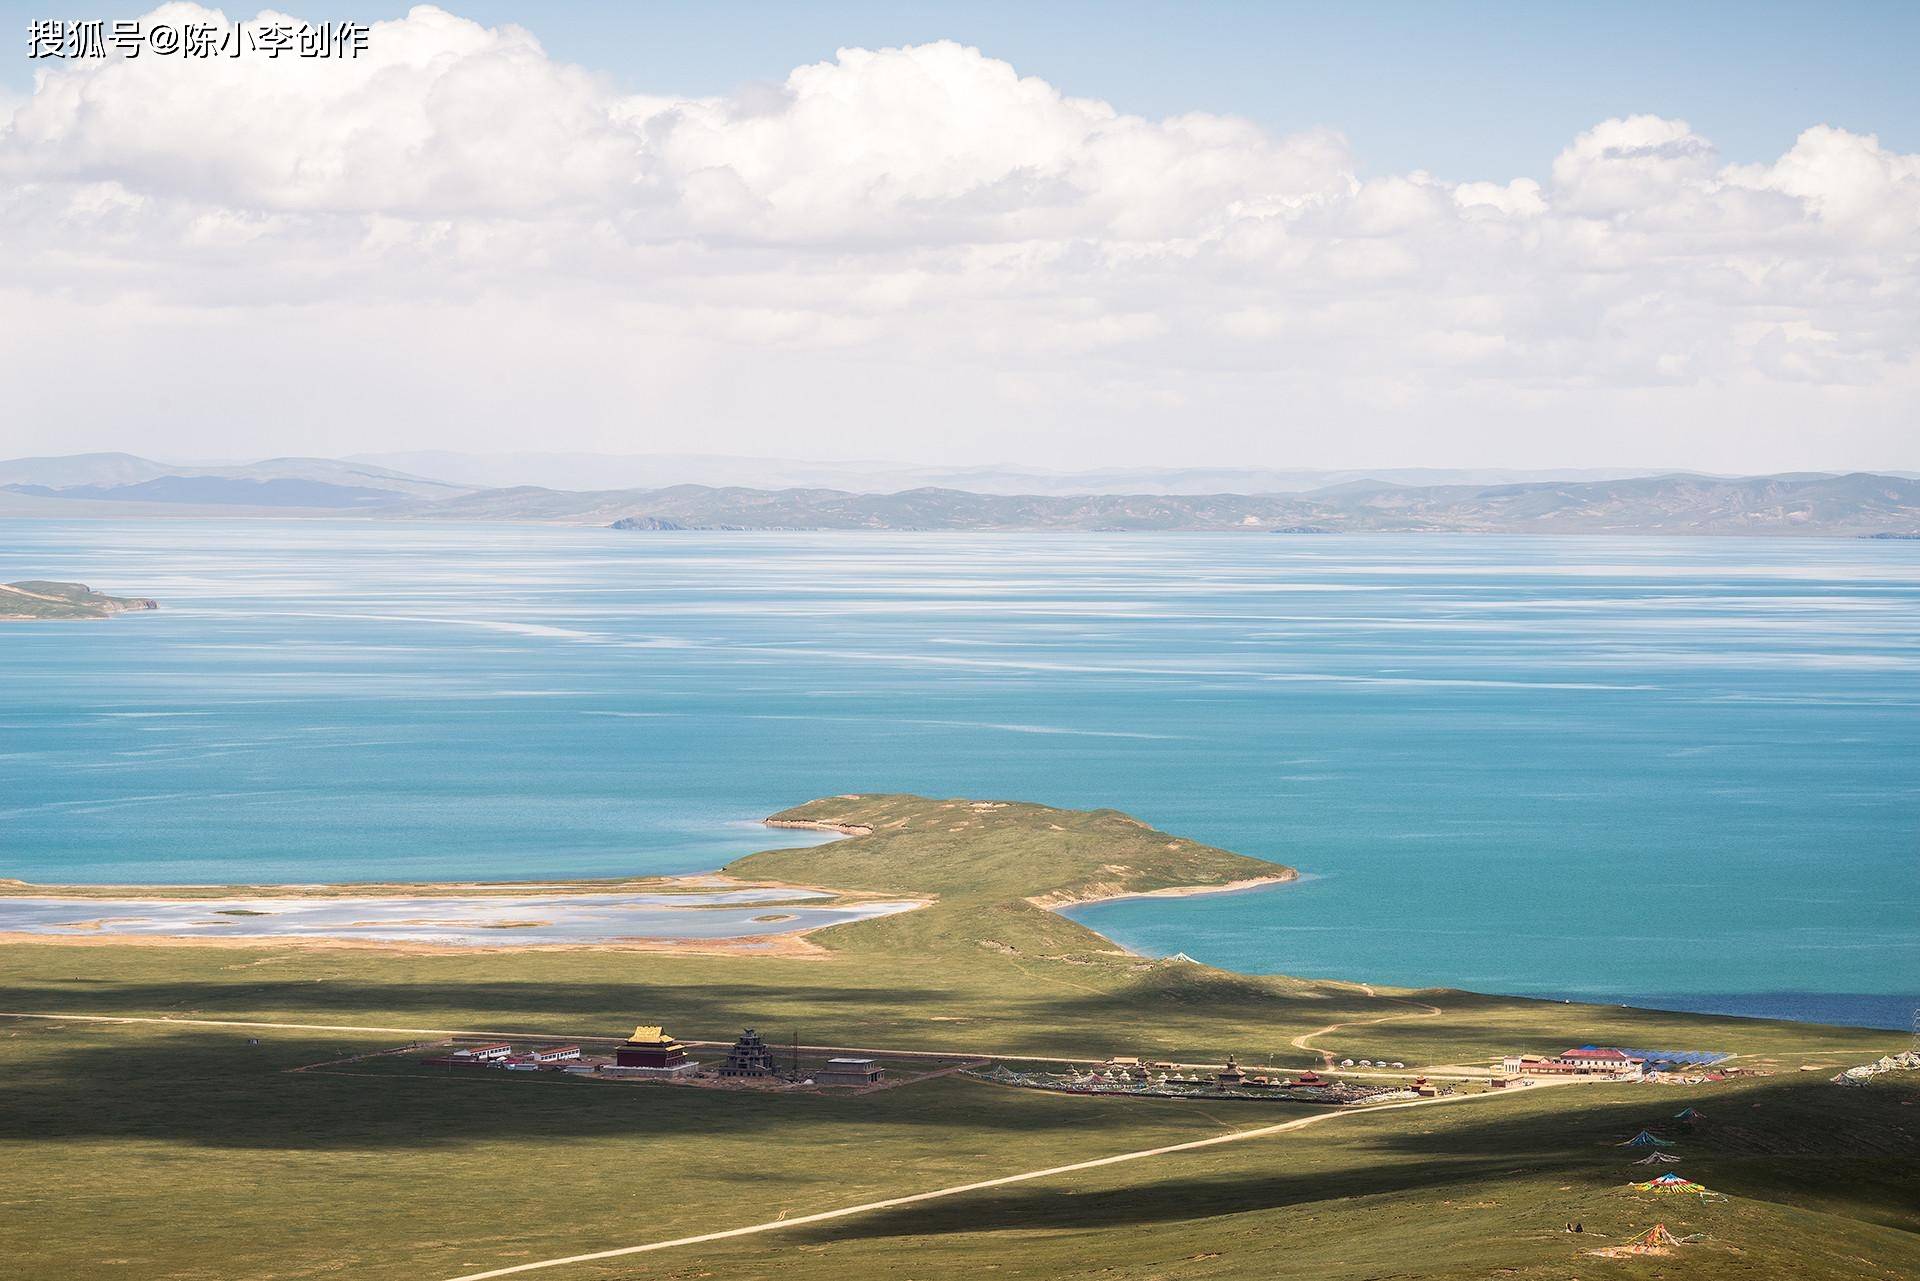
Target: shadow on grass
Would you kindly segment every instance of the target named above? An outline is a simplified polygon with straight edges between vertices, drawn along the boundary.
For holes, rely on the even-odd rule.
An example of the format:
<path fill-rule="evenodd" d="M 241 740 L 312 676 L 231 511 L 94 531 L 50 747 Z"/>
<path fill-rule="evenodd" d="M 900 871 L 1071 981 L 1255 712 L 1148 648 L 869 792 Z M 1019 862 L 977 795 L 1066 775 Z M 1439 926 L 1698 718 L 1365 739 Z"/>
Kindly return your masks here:
<path fill-rule="evenodd" d="M 675 1139 L 814 1144 L 838 1152 L 868 1133 L 912 1134 L 914 1144 L 1017 1143 L 1019 1135 L 1106 1132 L 1113 1152 L 1165 1142 L 1169 1126 L 1188 1133 L 1211 1132 L 1214 1124 L 1252 1127 L 1306 1114 L 1288 1105 L 1097 1100 L 1007 1089 L 948 1079 L 863 1096 L 785 1095 L 592 1082 L 555 1075 L 434 1070 L 389 1057 L 306 1074 L 286 1070 L 399 1043 L 369 1034 L 261 1033 L 255 1046 L 246 1030 L 0 1021 L 0 1068 L 9 1083 L 0 1097 L 0 1139 L 39 1142 L 104 1138 L 157 1140 L 212 1147 L 366 1151 L 515 1140 L 634 1139 L 636 1148 Z M 1525 1165 L 1586 1172 L 1623 1184 L 1647 1171 L 1631 1163 L 1640 1151 L 1613 1146 L 1642 1128 L 1672 1131 L 1685 1172 L 1731 1193 L 1779 1198 L 1836 1179 L 1853 1185 L 1887 1222 L 1920 1230 L 1920 1091 L 1898 1085 L 1851 1091 L 1797 1074 L 1690 1091 L 1643 1085 L 1543 1088 L 1496 1100 L 1343 1117 L 1309 1133 L 1335 1142 L 1368 1176 L 1355 1187 L 1427 1186 Z M 1227 1213 L 1204 1206 L 1278 1205 L 1343 1193 L 1345 1174 L 1304 1176 L 1272 1167 L 1287 1160 L 1286 1139 L 1229 1148 L 1245 1175 L 1206 1175 L 1188 1196 L 1184 1180 L 1158 1177 L 1143 1209 L 1129 1193 L 1065 1199 L 1092 1226 L 1124 1214 Z M 996 1195 L 993 1214 L 1057 1214 L 1058 1183 Z M 1708 1115 L 1691 1133 L 1676 1129 L 1672 1114 L 1692 1103 Z"/>
<path fill-rule="evenodd" d="M 1633 1164 L 1642 1150 L 1613 1146 L 1642 1127 L 1673 1134 L 1685 1173 L 1728 1196 L 1838 1213 L 1911 1233 L 1920 1233 L 1920 1145 L 1910 1119 L 1916 1092 L 1842 1090 L 1820 1081 L 1756 1082 L 1701 1096 L 1643 1086 L 1540 1098 L 1516 1113 L 1495 1101 L 1356 1117 L 1313 1132 L 1315 1143 L 1333 1139 L 1336 1150 L 1317 1149 L 1314 1168 L 1304 1169 L 1284 1137 L 1217 1150 L 1200 1173 L 1174 1174 L 1161 1162 L 1081 1176 L 1104 1184 L 1136 1167 L 1140 1176 L 1117 1187 L 1075 1188 L 1071 1176 L 883 1212 L 806 1230 L 806 1240 L 915 1237 L 994 1230 L 1115 1229 L 1310 1204 L 1346 1197 L 1392 1195 L 1538 1174 L 1572 1194 L 1619 1193 L 1655 1172 Z M 1713 1111 L 1712 1120 L 1689 1133 L 1673 1127 L 1671 1114 L 1690 1099 Z M 1220 1174 L 1223 1160 L 1240 1168 Z"/>
<path fill-rule="evenodd" d="M 994 1232 L 1126 1228 L 1289 1207 L 1360 1195 L 1392 1194 L 1468 1182 L 1499 1173 L 1512 1163 L 1483 1158 L 1398 1164 L 1370 1163 L 1345 1170 L 1340 1175 L 1271 1173 L 1144 1178 L 1127 1186 L 1084 1191 L 1057 1182 L 1032 1184 L 884 1211 L 801 1230 L 800 1240 L 815 1242 L 850 1239 L 935 1236 L 978 1231 L 990 1224 Z"/>
<path fill-rule="evenodd" d="M 1232 977 L 1169 980 L 1157 974 L 1110 991 L 1071 991 L 1040 985 L 1018 992 L 984 985 L 978 975 L 948 975 L 931 962 L 921 983 L 863 972 L 844 983 L 810 982 L 789 968 L 756 982 L 585 981 L 569 978 L 512 980 L 378 981 L 324 977 L 253 979 L 191 973 L 175 981 L 128 982 L 90 975 L 0 986 L 0 1011 L 356 1024 L 587 1035 L 623 1035 L 635 1022 L 664 1023 L 681 1038 L 730 1039 L 744 1025 L 797 1034 L 808 1043 L 1013 1052 L 1087 1059 L 1174 1047 L 1137 1044 L 1136 1028 L 1150 1024 L 1192 1053 L 1222 1058 L 1227 1052 L 1278 1052 L 1295 1031 L 1366 1012 L 1367 1007 Z M 1289 1056 L 1305 1064 L 1314 1058 L 1296 1051 Z"/>
<path fill-rule="evenodd" d="M 0 1141 L 149 1140 L 213 1147 L 303 1150 L 374 1150 L 539 1140 L 633 1139 L 638 1154 L 654 1143 L 678 1139 L 821 1144 L 823 1153 L 883 1132 L 917 1145 L 999 1143 L 1012 1136 L 1113 1130 L 1117 1149 L 1145 1134 L 1164 1137 L 1163 1122 L 1191 1134 L 1211 1132 L 1211 1122 L 1183 1113 L 1177 1104 L 1071 1099 L 950 1079 L 907 1085 L 869 1095 L 781 1093 L 583 1080 L 558 1074 L 434 1069 L 412 1057 L 388 1056 L 335 1064 L 333 1060 L 393 1047 L 404 1039 L 261 1032 L 256 1045 L 243 1029 L 0 1022 L 0 1066 L 8 1085 L 0 1095 Z"/>
<path fill-rule="evenodd" d="M 621 1034 L 637 1022 L 661 1022 L 683 1038 L 730 1039 L 744 1025 L 798 1034 L 809 1043 L 1046 1055 L 1088 1060 L 1122 1052 L 1217 1062 L 1227 1055 L 1294 1068 L 1319 1063 L 1317 1055 L 1290 1047 L 1289 1038 L 1330 1023 L 1391 1017 L 1391 1021 L 1327 1033 L 1317 1043 L 1342 1055 L 1432 1062 L 1516 1049 L 1555 1050 L 1586 1040 L 1685 1045 L 1715 1040 L 1716 1025 L 1700 1018 L 1443 993 L 1444 1018 L 1424 1019 L 1416 1007 L 1394 998 L 1369 999 L 1349 988 L 1261 980 L 1175 966 L 1122 977 L 1030 962 L 1025 972 L 949 968 L 937 962 L 879 971 L 853 956 L 828 968 L 808 962 L 768 965 L 737 963 L 660 972 L 643 956 L 515 957 L 528 976 L 507 981 L 478 974 L 488 958 L 384 957 L 377 962 L 392 979 L 338 975 L 346 960 L 318 952 L 283 961 L 275 977 L 254 977 L 228 955 L 211 971 L 208 955 L 144 957 L 139 982 L 99 972 L 100 957 L 60 957 L 72 977 L 54 977 L 46 957 L 35 958 L 42 973 L 0 987 L 0 1009 L 605 1035 Z M 1825 1030 L 1782 1031 L 1760 1024 L 1728 1029 L 1746 1037 L 1819 1038 Z M 607 978 L 608 967 L 631 968 L 632 980 Z"/>

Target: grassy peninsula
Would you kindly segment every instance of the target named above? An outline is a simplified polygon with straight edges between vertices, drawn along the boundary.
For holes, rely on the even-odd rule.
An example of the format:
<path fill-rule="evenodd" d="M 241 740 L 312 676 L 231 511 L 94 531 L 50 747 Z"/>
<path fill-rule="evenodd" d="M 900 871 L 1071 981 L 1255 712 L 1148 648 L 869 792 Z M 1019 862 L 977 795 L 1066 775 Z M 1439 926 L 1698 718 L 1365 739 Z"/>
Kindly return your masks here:
<path fill-rule="evenodd" d="M 84 584 L 58 581 L 30 580 L 0 585 L 0 620 L 61 620 L 105 618 L 122 612 L 157 609 L 159 604 L 152 599 L 119 597 L 96 592 Z"/>
<path fill-rule="evenodd" d="M 952 1076 L 857 1097 L 612 1085 L 552 1075 L 424 1073 L 381 1051 L 452 1030 L 546 1036 L 622 1035 L 637 1022 L 662 1023 L 680 1038 L 725 1041 L 752 1025 L 774 1042 L 1095 1060 L 1114 1054 L 1311 1067 L 1328 1054 L 1443 1066 L 1585 1042 L 1722 1049 L 1765 1075 L 1697 1086 L 1614 1084 L 1497 1092 L 1447 1106 L 1337 1113 L 1312 1128 L 739 1239 L 574 1264 L 534 1274 L 560 1281 L 674 1277 L 929 1278 L 965 1275 L 1112 1280 L 1419 1277 L 1896 1278 L 1920 1271 L 1920 1087 L 1896 1073 L 1858 1090 L 1828 1084 L 1833 1070 L 1898 1048 L 1904 1037 L 1876 1032 L 1229 973 L 1184 961 L 1138 958 L 1046 908 L 1071 897 L 1234 884 L 1285 869 L 1185 840 L 1114 812 L 879 794 L 825 798 L 774 817 L 857 833 L 838 843 L 750 855 L 725 869 L 742 878 L 932 898 L 922 911 L 820 931 L 810 955 L 735 957 L 592 949 L 410 950 L 9 943 L 0 946 L 0 1012 L 54 1017 L 0 1018 L 0 1172 L 13 1190 L 0 1247 L 44 1276 L 435 1279 L 760 1222 L 1267 1125 L 1301 1111 L 1269 1105 L 1041 1095 Z M 1677 1142 L 1683 1170 L 1725 1198 L 1648 1198 L 1625 1190 L 1640 1152 L 1614 1145 L 1692 1105 L 1707 1119 Z M 1656 1265 L 1588 1257 L 1656 1223 L 1704 1238 Z"/>
<path fill-rule="evenodd" d="M 1292 868 L 1181 839 L 1115 810 L 1073 811 L 1017 802 L 936 800 L 907 794 L 827 797 L 774 815 L 768 824 L 842 831 L 851 839 L 824 846 L 756 854 L 727 865 L 726 873 L 743 879 L 797 882 L 895 895 L 934 896 L 934 904 L 887 931 L 836 931 L 821 937 L 827 947 L 934 955 L 990 953 L 1068 959 L 1080 965 L 1117 955 L 1113 943 L 1047 908 L 1123 894 L 1211 890 L 1294 879 Z"/>

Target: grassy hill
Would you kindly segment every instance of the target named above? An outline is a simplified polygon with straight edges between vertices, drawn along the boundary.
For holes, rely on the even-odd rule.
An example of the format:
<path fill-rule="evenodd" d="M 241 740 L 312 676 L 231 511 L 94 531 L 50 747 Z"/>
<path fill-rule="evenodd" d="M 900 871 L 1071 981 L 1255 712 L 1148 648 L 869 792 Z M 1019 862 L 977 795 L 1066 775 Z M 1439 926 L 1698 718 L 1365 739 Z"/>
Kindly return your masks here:
<path fill-rule="evenodd" d="M 1727 1050 L 1772 1075 L 1697 1087 L 1623 1085 L 1517 1091 L 1455 1106 L 1348 1115 L 1306 1130 L 750 1238 L 554 1269 L 553 1281 L 713 1276 L 848 1281 L 975 1275 L 1114 1281 L 1520 1277 L 1525 1281 L 1638 1277 L 1891 1281 L 1920 1270 L 1920 1083 L 1889 1077 L 1857 1091 L 1827 1084 L 1831 1071 L 1899 1047 L 1895 1034 L 1228 972 L 1132 955 L 1029 900 L 1232 882 L 1285 869 L 1171 836 L 1117 812 L 874 794 L 822 799 L 774 817 L 860 832 L 830 845 L 753 854 L 728 866 L 736 876 L 932 897 L 927 909 L 820 931 L 813 957 L 682 955 L 590 947 L 510 950 L 0 941 L 0 1011 L 58 1014 L 58 1019 L 0 1019 L 0 1177 L 14 1192 L 0 1223 L 0 1250 L 31 1274 L 206 1281 L 235 1277 L 437 1279 L 532 1260 L 710 1231 L 1243 1129 L 1296 1115 L 1284 1106 L 1044 1096 L 953 1077 L 857 1097 L 744 1094 L 503 1073 L 433 1074 L 375 1054 L 411 1039 L 386 1027 L 604 1036 L 658 1021 L 684 1039 L 729 1040 L 744 1026 L 817 1044 L 1098 1058 L 1113 1053 L 1309 1066 L 1321 1051 L 1437 1064 L 1591 1041 Z M 1624 1190 L 1639 1151 L 1613 1145 L 1692 1103 L 1708 1115 L 1699 1133 L 1676 1135 L 1685 1171 L 1728 1199 L 1651 1201 Z M 1617 1263 L 1584 1255 L 1659 1222 L 1708 1237 L 1671 1260 Z M 297 1023 L 291 1028 L 80 1022 L 76 1015 Z"/>
<path fill-rule="evenodd" d="M 118 597 L 95 592 L 83 584 L 65 582 L 30 580 L 0 586 L 0 619 L 97 619 L 123 612 L 158 608 L 157 602 L 149 599 Z"/>

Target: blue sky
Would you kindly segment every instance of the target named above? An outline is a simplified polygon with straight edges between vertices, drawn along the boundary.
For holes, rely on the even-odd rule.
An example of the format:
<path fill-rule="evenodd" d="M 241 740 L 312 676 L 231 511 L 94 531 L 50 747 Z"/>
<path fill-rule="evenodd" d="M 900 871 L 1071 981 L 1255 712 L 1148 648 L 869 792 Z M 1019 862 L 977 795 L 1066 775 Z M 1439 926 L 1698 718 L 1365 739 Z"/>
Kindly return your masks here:
<path fill-rule="evenodd" d="M 1807 125 L 1824 123 L 1878 136 L 1897 151 L 1920 150 L 1920 78 L 1911 65 L 1920 43 L 1920 3 L 1784 4 L 1763 2 L 1587 5 L 1499 3 L 1167 3 L 1144 0 L 934 3 L 666 2 L 467 0 L 442 6 L 488 24 L 514 22 L 531 29 L 555 56 L 611 75 L 625 89 L 692 94 L 722 93 L 754 80 L 780 80 L 795 65 L 827 59 L 839 45 L 877 47 L 952 37 L 1078 95 L 1104 98 L 1123 110 L 1155 117 L 1195 110 L 1245 115 L 1280 133 L 1321 124 L 1347 133 L 1364 173 L 1427 169 L 1452 180 L 1540 176 L 1568 138 L 1610 116 L 1648 113 L 1685 119 L 1733 162 L 1777 157 Z M 15 55 L 0 64 L 5 86 L 17 94 L 30 88 L 33 67 L 23 56 L 25 23 L 33 17 L 131 17 L 150 7 L 89 0 L 0 0 Z M 398 17 L 406 5 L 286 3 L 285 8 L 308 19 Z"/>

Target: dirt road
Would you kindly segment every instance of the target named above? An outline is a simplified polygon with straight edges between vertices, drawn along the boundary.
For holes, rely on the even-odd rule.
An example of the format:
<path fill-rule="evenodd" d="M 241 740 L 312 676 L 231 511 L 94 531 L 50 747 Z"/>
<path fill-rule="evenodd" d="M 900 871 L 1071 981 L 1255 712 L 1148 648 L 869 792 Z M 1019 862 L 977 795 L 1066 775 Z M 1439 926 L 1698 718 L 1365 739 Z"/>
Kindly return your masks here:
<path fill-rule="evenodd" d="M 1402 1108 L 1456 1105 L 1508 1097 L 1499 1093 L 1439 1097 L 1345 1111 L 1320 1113 L 1284 1122 L 1176 1144 L 1118 1154 L 800 1216 L 785 1218 L 714 1232 L 561 1257 L 464 1274 L 449 1281 L 485 1281 L 537 1271 L 761 1234 L 1036 1180 L 1262 1138 L 1315 1125 Z"/>
<path fill-rule="evenodd" d="M 1436 1017 L 1444 1013 L 1441 1008 L 1430 1004 L 1398 998 L 1383 998 L 1419 1008 L 1416 1013 L 1396 1013 L 1374 1018 L 1336 1022 L 1292 1038 L 1289 1043 L 1295 1048 L 1318 1055 L 1326 1067 L 1334 1067 L 1335 1055 L 1310 1043 L 1317 1038 L 1345 1028 L 1380 1024 L 1403 1019 Z M 1381 999 L 1370 984 L 1357 984 L 1369 998 Z"/>

